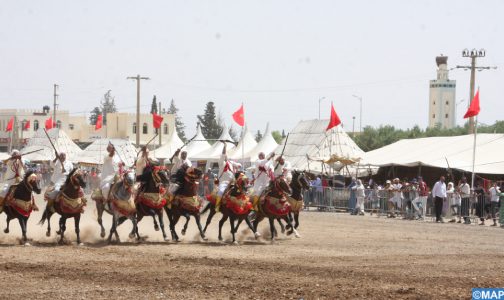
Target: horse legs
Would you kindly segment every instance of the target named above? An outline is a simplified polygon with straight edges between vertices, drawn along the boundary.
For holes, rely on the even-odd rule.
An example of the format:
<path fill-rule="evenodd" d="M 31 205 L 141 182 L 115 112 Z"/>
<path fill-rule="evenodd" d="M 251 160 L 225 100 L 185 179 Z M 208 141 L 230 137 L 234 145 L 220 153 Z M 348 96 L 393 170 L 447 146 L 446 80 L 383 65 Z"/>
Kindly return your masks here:
<path fill-rule="evenodd" d="M 167 241 L 169 240 L 166 234 L 164 225 L 163 216 L 163 210 L 161 209 L 159 209 L 156 213 L 158 217 L 159 221 L 159 225 L 160 225 L 163 237 L 164 240 Z"/>
<path fill-rule="evenodd" d="M 155 231 L 159 231 L 160 227 L 159 229 L 158 221 L 157 223 L 155 216 L 157 215 L 153 214 L 155 215 L 152 215 L 154 226 Z M 160 222 L 161 224 L 161 220 L 160 218 Z"/>
<path fill-rule="evenodd" d="M 235 228 L 234 224 L 235 220 L 235 217 L 231 216 L 228 218 L 230 219 L 230 223 L 232 236 L 232 243 L 237 243 L 235 237 L 235 233 L 238 227 Z M 238 226 L 240 225 L 238 224 L 237 224 Z"/>
<path fill-rule="evenodd" d="M 294 212 L 294 219 L 295 223 L 294 227 L 296 230 L 299 226 L 299 212 Z"/>
<path fill-rule="evenodd" d="M 172 236 L 172 240 L 177 241 L 179 241 L 179 238 L 176 232 L 176 224 L 177 224 L 180 217 L 180 214 L 177 212 L 172 215 L 172 223 L 170 223 L 170 229 Z"/>
<path fill-rule="evenodd" d="M 203 230 L 203 232 L 206 232 L 208 226 L 211 222 L 213 217 L 216 213 L 215 209 L 213 209 L 211 208 L 208 216 L 206 220 L 206 224 Z"/>
<path fill-rule="evenodd" d="M 4 234 L 5 232 L 6 234 L 10 232 L 9 226 L 10 222 L 13 218 L 9 215 L 7 215 L 6 224 L 7 222 L 6 227 L 4 230 Z"/>
<path fill-rule="evenodd" d="M 114 215 L 113 213 L 112 218 L 113 216 L 112 223 L 109 235 L 107 241 L 108 239 L 108 243 L 110 244 L 112 240 L 112 236 L 116 230 L 117 225 L 115 213 Z"/>
<path fill-rule="evenodd" d="M 199 214 L 195 214 L 194 217 L 196 221 L 200 234 L 201 237 L 205 242 L 207 239 L 205 235 L 205 232 L 203 231 L 202 226 L 200 220 L 200 216 Z"/>
<path fill-rule="evenodd" d="M 289 217 L 286 215 L 287 216 L 283 216 L 283 218 L 287 223 L 289 225 L 285 226 L 289 228 L 289 232 L 288 230 L 287 235 L 292 235 L 290 234 L 294 233 L 296 238 L 299 238 L 300 236 L 297 231 L 293 226 L 291 221 Z"/>
<path fill-rule="evenodd" d="M 82 245 L 80 237 L 80 220 L 81 216 L 80 213 L 74 216 L 75 230 L 75 231 L 77 238 L 77 243 L 78 245 Z"/>
<path fill-rule="evenodd" d="M 281 219 L 277 219 L 277 221 L 279 224 L 281 228 L 281 232 L 284 233 L 285 233 L 286 227 L 281 221 Z M 287 222 L 287 229 L 289 225 L 288 225 L 289 223 Z"/>
<path fill-rule="evenodd" d="M 252 231 L 254 234 L 255 232 L 254 227 L 253 225 L 248 218 L 249 217 L 245 217 L 245 221 L 246 223 Z"/>
<path fill-rule="evenodd" d="M 27 229 L 27 219 L 29 218 L 23 217 L 18 217 L 18 220 L 21 228 L 22 234 L 22 240 L 25 245 L 29 245 L 27 242 L 27 235 L 26 237 Z"/>
<path fill-rule="evenodd" d="M 66 217 L 62 216 L 61 215 L 59 222 L 59 230 L 60 238 L 59 243 L 62 244 L 63 244 L 64 240 L 64 233 L 66 229 Z"/>
<path fill-rule="evenodd" d="M 190 215 L 186 215 L 188 214 L 184 215 L 184 216 L 186 219 L 186 221 L 183 228 L 181 232 L 183 236 L 184 234 L 185 236 L 186 231 L 188 227 L 188 224 L 190 220 Z"/>
<path fill-rule="evenodd" d="M 101 228 L 100 236 L 103 238 L 104 236 L 105 238 L 105 229 L 103 225 L 102 220 L 103 213 L 105 208 L 104 207 L 105 204 L 99 200 L 97 200 L 96 203 L 97 212 L 98 216 L 97 215 L 97 220 Z"/>
<path fill-rule="evenodd" d="M 276 230 L 274 226 L 274 218 L 270 218 L 272 217 L 268 218 L 269 219 L 270 227 L 271 237 L 271 241 L 274 241 L 275 239 L 276 234 Z"/>
<path fill-rule="evenodd" d="M 138 231 L 138 224 L 135 216 L 133 214 L 133 217 L 131 217 L 131 220 L 133 224 L 133 229 L 135 233 L 135 235 L 133 237 L 136 235 L 137 240 L 140 240 L 140 237 Z M 131 235 L 130 238 L 132 238 Z"/>
<path fill-rule="evenodd" d="M 224 214 L 223 214 L 220 221 L 219 222 L 219 232 L 218 237 L 219 241 L 222 241 L 223 239 L 221 234 L 222 228 L 223 225 L 228 218 L 228 216 Z"/>

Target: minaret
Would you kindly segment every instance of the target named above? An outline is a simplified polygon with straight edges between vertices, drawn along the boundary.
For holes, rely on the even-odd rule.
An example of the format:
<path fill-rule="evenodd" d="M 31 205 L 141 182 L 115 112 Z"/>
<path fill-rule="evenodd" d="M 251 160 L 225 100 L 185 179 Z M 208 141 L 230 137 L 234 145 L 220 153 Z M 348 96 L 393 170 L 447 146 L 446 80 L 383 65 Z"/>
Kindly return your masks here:
<path fill-rule="evenodd" d="M 456 126 L 456 103 L 455 99 L 456 81 L 450 79 L 449 81 L 447 63 L 448 57 L 442 55 L 437 57 L 436 58 L 436 63 L 438 67 L 437 74 L 437 80 L 430 80 L 429 107 L 429 127 L 434 127 L 439 126 L 444 129 L 449 129 Z"/>

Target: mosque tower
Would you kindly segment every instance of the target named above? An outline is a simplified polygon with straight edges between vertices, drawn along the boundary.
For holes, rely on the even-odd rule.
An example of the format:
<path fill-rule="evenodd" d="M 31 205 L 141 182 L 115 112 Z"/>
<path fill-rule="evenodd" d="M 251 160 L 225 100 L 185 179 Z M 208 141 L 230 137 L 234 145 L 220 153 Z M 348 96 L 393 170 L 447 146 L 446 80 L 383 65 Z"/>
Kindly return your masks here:
<path fill-rule="evenodd" d="M 449 81 L 447 63 L 448 57 L 442 55 L 437 57 L 436 58 L 436 63 L 438 67 L 436 80 L 430 80 L 429 107 L 429 127 L 434 127 L 439 126 L 444 129 L 449 129 L 456 126 L 456 102 L 455 98 L 456 92 L 456 81 L 450 79 Z"/>

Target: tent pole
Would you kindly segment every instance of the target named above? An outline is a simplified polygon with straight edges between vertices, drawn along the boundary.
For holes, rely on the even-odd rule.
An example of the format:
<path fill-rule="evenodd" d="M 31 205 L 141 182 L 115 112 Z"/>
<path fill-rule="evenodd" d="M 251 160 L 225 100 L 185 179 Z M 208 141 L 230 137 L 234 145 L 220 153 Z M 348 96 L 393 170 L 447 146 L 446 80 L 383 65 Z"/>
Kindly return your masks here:
<path fill-rule="evenodd" d="M 474 134 L 473 151 L 472 170 L 471 187 L 474 192 L 475 173 L 475 168 L 476 150 L 477 132 L 477 121 L 478 119 L 476 115 L 474 122 Z"/>

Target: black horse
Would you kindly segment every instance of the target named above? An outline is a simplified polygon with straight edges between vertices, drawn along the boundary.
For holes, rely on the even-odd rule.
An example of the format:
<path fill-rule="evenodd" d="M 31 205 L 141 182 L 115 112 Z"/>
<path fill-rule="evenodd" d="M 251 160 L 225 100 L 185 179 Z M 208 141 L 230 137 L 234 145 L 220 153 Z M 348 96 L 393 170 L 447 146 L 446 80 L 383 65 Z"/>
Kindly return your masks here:
<path fill-rule="evenodd" d="M 38 210 L 34 203 L 32 192 L 40 195 L 41 191 L 40 183 L 36 174 L 32 171 L 28 171 L 25 175 L 23 180 L 18 185 L 12 185 L 7 193 L 3 209 L 7 216 L 7 226 L 4 232 L 9 234 L 9 224 L 12 219 L 17 218 L 19 222 L 22 232 L 22 240 L 25 245 L 29 245 L 26 234 L 27 232 L 27 223 L 32 210 Z"/>
<path fill-rule="evenodd" d="M 303 196 L 304 191 L 309 189 L 310 185 L 308 180 L 304 172 L 295 169 L 292 173 L 292 179 L 290 185 L 292 192 L 290 196 L 287 196 L 287 199 L 291 206 L 290 212 L 288 216 L 290 221 L 295 223 L 293 228 L 297 229 L 299 225 L 299 214 L 302 209 L 304 205 Z"/>
<path fill-rule="evenodd" d="M 181 216 L 184 216 L 187 220 L 190 216 L 194 217 L 200 233 L 200 235 L 203 240 L 207 240 L 202 228 L 200 220 L 200 214 L 201 200 L 198 195 L 199 183 L 203 175 L 202 171 L 196 168 L 188 167 L 190 168 L 182 168 L 177 172 L 178 182 L 180 186 L 174 195 L 167 195 L 169 200 L 165 207 L 165 210 L 168 216 L 170 223 L 170 229 L 173 241 L 178 241 L 179 239 L 175 227 Z M 184 231 L 187 227 L 187 222 L 184 228 Z"/>
<path fill-rule="evenodd" d="M 48 200 L 45 210 L 39 224 L 42 226 L 47 219 L 48 224 L 46 236 L 50 236 L 51 232 L 50 219 L 53 214 L 57 213 L 61 216 L 59 222 L 59 229 L 56 233 L 60 235 L 59 243 L 62 244 L 64 241 L 64 235 L 66 228 L 66 220 L 69 218 L 74 218 L 75 226 L 75 230 L 77 238 L 77 244 L 81 245 L 80 233 L 80 229 L 79 227 L 81 214 L 86 203 L 86 199 L 84 197 L 83 189 L 86 185 L 82 172 L 79 168 L 74 168 L 70 173 L 61 189 L 54 200 Z"/>
<path fill-rule="evenodd" d="M 155 219 L 156 215 L 157 216 L 164 240 L 167 242 L 168 238 L 165 231 L 163 217 L 163 207 L 165 206 L 166 202 L 164 195 L 165 186 L 168 186 L 169 180 L 165 167 L 156 166 L 145 168 L 142 175 L 137 176 L 138 180 L 144 183 L 142 190 L 138 192 L 136 204 L 137 212 L 137 223 L 141 221 L 144 216 L 151 216 Z M 131 237 L 135 233 L 138 237 L 138 226 L 130 234 Z"/>

